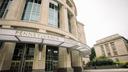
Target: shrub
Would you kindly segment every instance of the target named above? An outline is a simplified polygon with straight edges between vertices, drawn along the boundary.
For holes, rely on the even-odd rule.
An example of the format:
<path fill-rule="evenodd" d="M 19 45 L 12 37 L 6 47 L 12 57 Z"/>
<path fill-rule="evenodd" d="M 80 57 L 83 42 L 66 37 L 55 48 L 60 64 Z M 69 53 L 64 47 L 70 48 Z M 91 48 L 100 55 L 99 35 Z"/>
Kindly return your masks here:
<path fill-rule="evenodd" d="M 128 68 L 128 62 L 127 62 L 123 64 L 122 68 Z"/>
<path fill-rule="evenodd" d="M 113 62 L 114 61 L 103 56 L 101 57 L 99 57 L 95 59 L 94 60 L 87 63 L 87 66 L 98 66 L 111 65 L 116 64 Z"/>

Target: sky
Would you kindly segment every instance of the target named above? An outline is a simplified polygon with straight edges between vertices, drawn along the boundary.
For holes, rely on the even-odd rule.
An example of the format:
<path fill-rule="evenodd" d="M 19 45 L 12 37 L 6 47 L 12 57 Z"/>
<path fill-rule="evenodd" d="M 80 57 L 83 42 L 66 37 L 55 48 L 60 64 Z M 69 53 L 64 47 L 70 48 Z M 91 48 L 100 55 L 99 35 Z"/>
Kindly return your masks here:
<path fill-rule="evenodd" d="M 77 20 L 84 24 L 85 26 L 85 31 L 87 43 L 91 48 L 96 42 L 96 40 L 101 39 L 108 36 L 115 34 L 117 34 L 117 33 L 121 35 L 122 36 L 123 36 L 128 39 L 128 0 L 74 0 L 77 10 Z"/>

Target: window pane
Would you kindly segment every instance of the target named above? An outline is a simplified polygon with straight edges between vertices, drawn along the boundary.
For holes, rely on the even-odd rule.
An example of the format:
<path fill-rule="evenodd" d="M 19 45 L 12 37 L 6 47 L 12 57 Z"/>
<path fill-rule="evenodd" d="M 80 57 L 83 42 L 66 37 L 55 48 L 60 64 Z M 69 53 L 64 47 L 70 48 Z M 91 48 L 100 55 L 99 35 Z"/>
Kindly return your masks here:
<path fill-rule="evenodd" d="M 50 3 L 49 6 L 49 26 L 56 27 L 58 27 L 58 20 L 59 22 L 58 17 L 58 6 L 54 4 Z"/>
<path fill-rule="evenodd" d="M 36 21 L 38 21 L 40 17 L 40 2 L 39 4 L 40 0 L 33 0 L 35 1 L 31 0 L 33 1 L 30 0 L 28 2 L 27 0 L 25 11 L 24 9 L 23 20 Z"/>

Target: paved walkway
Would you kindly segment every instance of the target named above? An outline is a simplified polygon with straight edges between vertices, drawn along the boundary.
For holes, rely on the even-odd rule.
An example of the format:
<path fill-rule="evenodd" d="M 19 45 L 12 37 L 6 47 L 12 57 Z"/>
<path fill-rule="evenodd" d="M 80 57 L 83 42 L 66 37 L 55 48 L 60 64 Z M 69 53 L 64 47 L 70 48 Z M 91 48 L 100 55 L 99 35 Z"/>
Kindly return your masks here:
<path fill-rule="evenodd" d="M 85 72 L 128 72 L 128 68 L 126 69 L 97 69 L 85 70 Z"/>

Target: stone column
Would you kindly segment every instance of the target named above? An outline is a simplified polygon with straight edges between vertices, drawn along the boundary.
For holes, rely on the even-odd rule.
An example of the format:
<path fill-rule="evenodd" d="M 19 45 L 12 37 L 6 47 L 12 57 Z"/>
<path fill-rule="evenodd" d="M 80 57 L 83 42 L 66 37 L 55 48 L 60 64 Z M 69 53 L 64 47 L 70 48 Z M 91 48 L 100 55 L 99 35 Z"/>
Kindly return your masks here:
<path fill-rule="evenodd" d="M 40 11 L 41 15 L 40 16 L 40 23 L 45 24 L 43 25 L 48 25 L 48 19 L 49 11 L 48 13 L 49 9 L 49 0 L 41 0 L 41 7 Z"/>
<path fill-rule="evenodd" d="M 12 59 L 14 50 L 15 48 L 15 43 L 11 42 L 5 42 L 1 50 L 0 51 L 0 71 L 6 71 L 10 70 L 11 64 Z"/>
<path fill-rule="evenodd" d="M 58 68 L 58 72 L 73 72 L 71 65 L 71 61 L 70 52 L 67 51 L 67 48 L 59 47 L 59 55 Z"/>
<path fill-rule="evenodd" d="M 74 70 L 74 72 L 83 72 L 82 63 L 82 57 L 78 51 L 74 50 L 71 52 L 72 64 L 72 66 Z"/>
<path fill-rule="evenodd" d="M 45 72 L 45 64 L 46 50 L 46 45 L 38 46 L 38 44 L 36 44 L 34 56 L 33 67 L 33 72 Z"/>
<path fill-rule="evenodd" d="M 78 38 L 78 34 L 77 29 L 78 31 L 77 26 L 77 21 L 75 16 L 71 16 L 71 20 L 70 18 L 71 22 L 70 20 L 71 24 L 71 28 L 73 29 L 71 29 L 73 34 Z"/>
<path fill-rule="evenodd" d="M 69 32 L 68 21 L 67 8 L 63 6 L 60 6 L 59 14 L 60 18 L 58 19 L 60 19 L 59 24 L 60 22 L 60 29 L 62 29 L 64 31 Z"/>
<path fill-rule="evenodd" d="M 23 13 L 26 0 L 12 0 L 14 1 L 10 1 L 10 5 L 8 9 L 7 16 L 6 14 L 6 19 L 14 20 L 18 20 L 19 18 L 19 21 L 22 17 L 22 15 Z"/>

